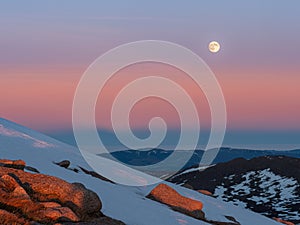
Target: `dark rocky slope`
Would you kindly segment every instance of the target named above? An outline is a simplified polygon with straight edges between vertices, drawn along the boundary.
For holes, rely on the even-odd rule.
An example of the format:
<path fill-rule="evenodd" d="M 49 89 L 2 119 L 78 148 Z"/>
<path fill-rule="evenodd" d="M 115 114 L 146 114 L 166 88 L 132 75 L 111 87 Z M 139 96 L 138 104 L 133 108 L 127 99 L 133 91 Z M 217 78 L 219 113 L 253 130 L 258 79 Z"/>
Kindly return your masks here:
<path fill-rule="evenodd" d="M 274 217 L 279 218 L 297 223 L 300 223 L 300 159 L 283 156 L 265 156 L 247 160 L 242 158 L 238 158 L 226 163 L 220 163 L 203 171 L 195 170 L 187 173 L 181 172 L 168 180 L 172 182 L 190 187 L 197 190 L 206 190 L 212 193 L 216 197 L 245 207 L 272 218 Z"/>

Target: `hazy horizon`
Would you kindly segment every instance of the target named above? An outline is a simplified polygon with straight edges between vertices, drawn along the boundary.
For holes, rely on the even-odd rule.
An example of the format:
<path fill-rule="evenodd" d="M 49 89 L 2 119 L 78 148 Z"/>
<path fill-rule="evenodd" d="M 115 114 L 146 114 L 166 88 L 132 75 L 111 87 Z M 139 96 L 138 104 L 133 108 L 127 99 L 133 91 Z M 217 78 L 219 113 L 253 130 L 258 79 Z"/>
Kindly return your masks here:
<path fill-rule="evenodd" d="M 226 131 L 222 147 L 245 148 L 256 150 L 287 150 L 300 149 L 300 145 L 299 132 L 291 131 L 248 131 L 244 132 L 238 131 Z M 119 142 L 112 131 L 98 129 L 99 136 L 104 143 L 112 150 L 122 150 L 127 148 Z M 76 141 L 73 134 L 72 130 L 65 131 L 44 132 L 45 134 L 50 136 L 56 139 L 71 145 L 76 146 Z M 157 147 L 164 149 L 174 149 L 179 133 L 173 130 L 174 131 L 168 131 L 166 138 L 160 146 Z M 205 148 L 207 140 L 209 133 L 208 131 L 201 131 L 199 141 L 197 148 Z M 149 133 L 148 131 L 134 131 L 137 137 L 144 138 L 148 137 Z"/>

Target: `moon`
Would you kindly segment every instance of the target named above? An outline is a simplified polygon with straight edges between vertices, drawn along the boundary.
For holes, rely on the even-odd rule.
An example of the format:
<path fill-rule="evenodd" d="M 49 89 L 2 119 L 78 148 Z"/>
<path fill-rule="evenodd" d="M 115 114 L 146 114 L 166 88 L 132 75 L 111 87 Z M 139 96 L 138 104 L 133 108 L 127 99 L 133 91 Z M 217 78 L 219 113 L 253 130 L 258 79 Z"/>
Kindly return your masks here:
<path fill-rule="evenodd" d="M 208 47 L 210 52 L 215 53 L 217 53 L 220 49 L 220 44 L 216 41 L 212 41 L 210 42 Z"/>

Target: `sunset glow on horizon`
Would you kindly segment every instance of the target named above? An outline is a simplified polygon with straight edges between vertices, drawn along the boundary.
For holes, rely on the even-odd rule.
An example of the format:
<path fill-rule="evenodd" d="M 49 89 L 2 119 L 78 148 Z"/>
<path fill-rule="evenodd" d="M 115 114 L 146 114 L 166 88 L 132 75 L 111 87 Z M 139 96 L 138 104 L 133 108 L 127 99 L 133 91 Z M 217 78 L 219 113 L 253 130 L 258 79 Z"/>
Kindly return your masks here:
<path fill-rule="evenodd" d="M 107 51 L 121 44 L 144 39 L 165 40 L 180 44 L 192 50 L 205 61 L 217 77 L 225 98 L 228 116 L 227 130 L 255 130 L 300 131 L 300 93 L 299 89 L 300 81 L 300 25 L 294 21 L 300 17 L 295 7 L 288 4 L 269 1 L 261 2 L 257 0 L 243 4 L 236 1 L 233 9 L 223 2 L 216 6 L 214 1 L 201 4 L 195 1 L 195 6 L 191 7 L 179 1 L 164 3 L 157 1 L 145 4 L 135 1 L 131 5 L 120 2 L 102 3 L 93 1 L 93 6 L 76 1 L 72 4 L 74 8 L 67 10 L 71 1 L 59 3 L 59 7 L 49 1 L 45 4 L 32 1 L 32 6 L 26 3 L 18 2 L 20 9 L 16 9 L 14 1 L 1 3 L 0 12 L 0 47 L 1 51 L 0 60 L 1 117 L 8 119 L 40 131 L 49 132 L 72 129 L 72 106 L 74 94 L 79 81 L 84 72 L 95 59 Z M 196 102 L 202 129 L 210 129 L 210 113 L 207 101 L 203 93 L 183 72 L 165 65 L 146 63 L 131 66 L 117 73 L 100 95 L 96 109 L 96 124 L 102 129 L 111 129 L 109 109 L 118 91 L 131 80 L 140 76 L 159 75 L 165 76 L 182 85 Z M 148 122 L 154 116 L 163 116 L 171 129 L 180 129 L 178 116 L 172 107 L 164 101 L 157 99 L 147 99 L 137 104 L 132 111 L 132 129 L 147 129 Z M 218 40 L 222 48 L 217 54 L 212 54 L 208 49 L 208 43 L 213 40 Z M 281 12 L 284 16 L 278 18 L 273 15 L 274 11 Z M 208 13 L 206 9 L 212 6 L 217 10 L 213 13 Z M 267 8 L 270 3 L 274 6 L 272 10 Z M 32 13 L 30 7 L 35 8 Z M 136 5 L 140 7 L 138 12 Z"/>
<path fill-rule="evenodd" d="M 246 73 L 239 77 L 235 76 L 232 72 L 221 76 L 216 72 L 217 76 L 225 97 L 228 113 L 228 127 L 232 129 L 260 129 L 265 130 L 270 129 L 297 130 L 299 127 L 300 103 L 296 101 L 300 96 L 298 89 L 300 82 L 300 78 L 297 74 L 291 75 L 288 80 L 278 71 L 274 72 L 276 75 L 264 73 L 253 75 Z M 10 74 L 1 80 L 0 89 L 4 94 L 0 96 L 2 112 L 2 117 L 10 119 L 15 121 L 43 131 L 59 129 L 71 129 L 71 111 L 74 93 L 81 75 L 75 71 L 63 71 L 61 77 L 58 77 L 56 72 L 55 77 L 45 77 L 39 79 L 40 70 L 35 76 L 34 72 L 29 72 L 30 78 L 26 78 L 26 73 L 21 73 L 23 78 L 14 79 L 14 76 L 18 76 L 19 73 Z M 141 72 L 145 75 L 161 71 L 162 75 L 173 78 L 174 80 L 178 79 L 181 84 L 189 92 L 193 99 L 197 99 L 199 115 L 203 126 L 208 129 L 210 119 L 208 106 L 205 97 L 199 88 L 185 77 L 187 75 L 181 74 L 182 78 L 178 74 L 172 73 L 162 66 L 153 65 L 139 66 L 135 65 L 127 74 L 119 74 L 119 78 L 115 78 L 115 82 L 108 83 L 102 94 L 104 99 L 100 97 L 101 105 L 107 105 L 106 117 L 108 118 L 109 108 L 114 100 L 114 96 L 129 80 L 139 76 Z M 134 123 L 136 128 L 141 128 L 147 124 L 148 120 L 159 111 L 169 114 L 169 125 L 174 128 L 178 127 L 178 119 L 175 114 L 172 117 L 172 111 L 166 102 L 154 100 L 144 100 L 144 105 L 137 105 L 136 109 L 133 109 Z M 98 123 L 99 128 L 110 129 L 107 119 L 102 123 Z M 105 114 L 105 109 L 97 107 L 97 115 Z M 64 77 L 64 74 L 69 74 L 71 78 Z M 134 69 L 139 70 L 134 75 Z M 146 110 L 147 114 L 142 112 Z"/>

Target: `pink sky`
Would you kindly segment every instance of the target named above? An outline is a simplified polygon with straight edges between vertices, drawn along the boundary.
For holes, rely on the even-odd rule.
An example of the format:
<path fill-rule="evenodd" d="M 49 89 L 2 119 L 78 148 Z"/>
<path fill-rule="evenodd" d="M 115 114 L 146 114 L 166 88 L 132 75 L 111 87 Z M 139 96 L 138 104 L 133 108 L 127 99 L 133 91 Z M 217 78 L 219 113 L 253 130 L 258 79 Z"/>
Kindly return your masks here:
<path fill-rule="evenodd" d="M 300 94 L 299 90 L 300 78 L 296 71 L 261 70 L 244 71 L 240 69 L 215 70 L 215 72 L 223 91 L 227 106 L 228 116 L 228 128 L 236 129 L 251 130 L 259 129 L 264 130 L 278 129 L 283 130 L 293 130 L 299 129 L 300 101 Z M 39 130 L 48 130 L 67 129 L 71 128 L 72 101 L 77 84 L 84 70 L 84 66 L 80 67 L 34 68 L 2 70 L 0 74 L 6 74 L 1 80 L 0 87 L 1 117 L 6 118 Z M 201 126 L 209 127 L 210 121 L 208 106 L 202 92 L 181 72 L 168 66 L 146 64 L 132 66 L 121 71 L 110 81 L 101 94 L 97 107 L 96 118 L 100 127 L 109 128 L 109 119 L 110 105 L 116 93 L 127 83 L 141 74 L 145 76 L 159 73 L 176 81 L 183 86 L 194 100 L 199 100 L 196 104 L 201 122 Z M 165 117 L 170 127 L 178 127 L 178 116 L 175 110 L 163 101 L 156 99 L 148 99 L 138 104 L 132 111 L 132 126 L 139 128 L 144 127 L 152 116 L 159 116 Z"/>
<path fill-rule="evenodd" d="M 67 0 L 59 3 L 51 1 L 40 2 L 30 0 L 18 3 L 17 8 L 14 1 L 2 1 L 0 9 L 0 79 L 0 116 L 41 131 L 71 130 L 72 102 L 76 87 L 80 78 L 89 65 L 98 57 L 110 49 L 122 44 L 139 40 L 163 40 L 177 43 L 190 49 L 204 59 L 216 75 L 223 90 L 228 112 L 228 129 L 241 130 L 267 130 L 294 131 L 297 136 L 300 129 L 300 93 L 299 89 L 300 79 L 300 27 L 299 0 L 288 4 L 284 1 L 258 0 L 244 2 L 240 1 L 223 2 L 205 1 L 192 1 L 188 4 L 183 1 L 117 1 L 93 1 L 89 4 Z M 105 89 L 98 102 L 96 116 L 99 127 L 109 128 L 109 107 L 116 92 L 131 79 L 140 74 L 148 75 L 155 72 L 160 72 L 185 87 L 193 99 L 201 101 L 196 103 L 202 127 L 209 128 L 210 120 L 208 107 L 201 91 L 182 74 L 177 71 L 160 66 L 145 66 L 125 69 Z M 171 106 L 156 99 L 148 99 L 137 105 L 132 112 L 132 125 L 137 128 L 144 127 L 152 116 L 160 115 L 165 117 L 170 127 L 178 127 L 178 116 Z M 218 40 L 221 45 L 221 52 L 211 55 L 207 47 L 211 40 Z M 213 7 L 215 13 L 210 13 Z"/>

